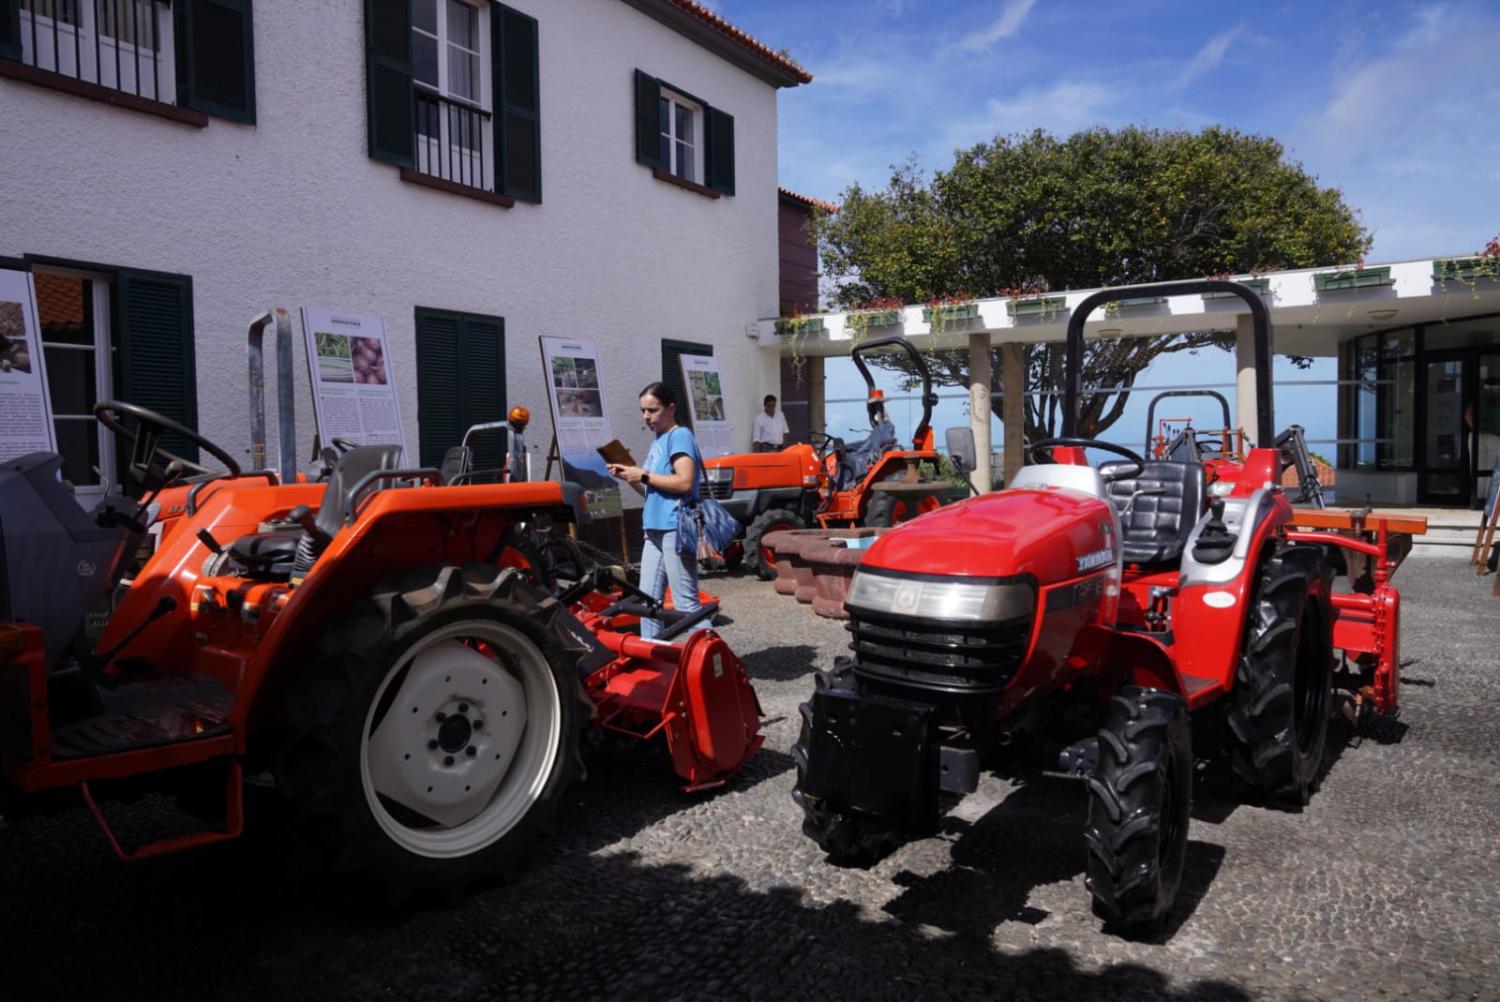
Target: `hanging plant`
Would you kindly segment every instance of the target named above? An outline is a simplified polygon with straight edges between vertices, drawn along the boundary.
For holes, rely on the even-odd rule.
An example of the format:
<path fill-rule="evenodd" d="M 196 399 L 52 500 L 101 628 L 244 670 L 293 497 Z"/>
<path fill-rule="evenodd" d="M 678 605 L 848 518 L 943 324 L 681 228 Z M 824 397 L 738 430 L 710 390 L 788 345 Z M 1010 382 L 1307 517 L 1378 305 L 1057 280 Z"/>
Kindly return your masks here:
<path fill-rule="evenodd" d="M 901 322 L 904 302 L 898 298 L 890 297 L 879 297 L 855 305 L 845 316 L 844 327 L 852 334 L 862 334 L 871 328 L 896 325 Z"/>
<path fill-rule="evenodd" d="M 1433 261 L 1433 280 L 1446 290 L 1447 282 L 1453 281 L 1464 285 L 1473 290 L 1479 281 L 1500 279 L 1500 235 L 1490 241 L 1483 250 L 1470 257 L 1439 259 Z"/>
<path fill-rule="evenodd" d="M 939 330 L 945 327 L 977 319 L 979 314 L 979 304 L 971 294 L 960 292 L 955 294 L 934 296 L 923 309 L 923 321 L 931 325 L 933 330 Z"/>
<path fill-rule="evenodd" d="M 824 329 L 824 318 L 820 316 L 795 314 L 789 317 L 778 318 L 775 322 L 775 330 L 778 336 L 795 338 L 822 333 Z"/>

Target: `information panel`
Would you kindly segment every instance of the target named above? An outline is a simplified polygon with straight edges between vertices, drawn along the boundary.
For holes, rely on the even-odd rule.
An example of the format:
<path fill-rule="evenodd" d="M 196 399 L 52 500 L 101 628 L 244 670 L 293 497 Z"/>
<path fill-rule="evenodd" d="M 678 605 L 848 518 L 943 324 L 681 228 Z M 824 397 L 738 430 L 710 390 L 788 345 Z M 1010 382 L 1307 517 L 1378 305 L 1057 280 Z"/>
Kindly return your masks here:
<path fill-rule="evenodd" d="M 326 446 L 336 437 L 360 445 L 405 445 L 397 391 L 391 371 L 387 336 L 381 316 L 303 307 L 302 318 L 313 389 L 315 416 L 320 441 Z"/>
<path fill-rule="evenodd" d="M 722 377 L 716 360 L 713 356 L 681 355 L 680 362 L 688 395 L 693 433 L 705 458 L 716 458 L 733 453 L 733 441 L 722 389 Z"/>
<path fill-rule="evenodd" d="M 623 513 L 619 483 L 610 475 L 603 459 L 596 450 L 614 438 L 609 423 L 596 345 L 591 340 L 545 337 L 539 339 L 558 451 L 563 467 L 562 479 L 580 484 L 584 488 L 589 512 L 593 516 L 614 517 Z"/>
<path fill-rule="evenodd" d="M 0 461 L 36 452 L 57 452 L 55 428 L 52 418 L 32 277 L 29 273 L 0 269 Z"/>

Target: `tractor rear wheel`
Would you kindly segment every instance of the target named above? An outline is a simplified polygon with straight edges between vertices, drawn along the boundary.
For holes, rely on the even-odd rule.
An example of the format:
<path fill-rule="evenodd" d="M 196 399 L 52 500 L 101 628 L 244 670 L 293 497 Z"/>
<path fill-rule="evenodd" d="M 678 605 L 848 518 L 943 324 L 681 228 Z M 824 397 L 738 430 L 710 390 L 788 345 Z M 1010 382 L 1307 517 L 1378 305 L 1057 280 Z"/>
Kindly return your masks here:
<path fill-rule="evenodd" d="M 764 536 L 777 531 L 807 528 L 807 522 L 795 512 L 784 508 L 770 508 L 755 517 L 746 530 L 743 543 L 744 561 L 746 566 L 763 580 L 771 580 L 777 576 L 775 554 L 761 544 Z"/>
<path fill-rule="evenodd" d="M 1090 804 L 1085 840 L 1088 851 L 1086 884 L 1093 898 L 1094 912 L 1107 921 L 1125 928 L 1151 926 L 1167 917 L 1178 893 L 1185 864 L 1193 766 L 1189 720 L 1185 701 L 1178 695 L 1157 689 L 1127 686 L 1109 702 L 1105 724 L 1099 734 L 1099 761 L 1089 782 Z"/>
<path fill-rule="evenodd" d="M 812 704 L 804 701 L 799 707 L 801 722 L 799 737 L 792 750 L 797 776 L 792 798 L 804 811 L 803 831 L 833 860 L 848 865 L 868 865 L 877 861 L 898 846 L 902 840 L 900 834 L 888 820 L 855 810 L 835 810 L 818 798 L 805 794 L 804 788 L 809 766 L 809 752 L 812 721 Z M 855 685 L 851 670 L 846 667 L 832 671 L 822 670 L 815 673 L 814 684 L 817 689 Z"/>
<path fill-rule="evenodd" d="M 444 894 L 490 876 L 509 876 L 539 833 L 550 826 L 563 790 L 582 775 L 579 738 L 593 711 L 578 682 L 577 659 L 554 635 L 550 623 L 561 607 L 526 579 L 521 569 L 473 564 L 416 569 L 384 583 L 374 595 L 329 623 L 317 658 L 289 684 L 287 711 L 292 728 L 276 771 L 301 827 L 327 850 L 333 869 L 383 892 L 388 903 L 432 892 Z"/>
<path fill-rule="evenodd" d="M 1332 668 L 1331 617 L 1329 613 L 1330 572 L 1321 546 L 1276 543 L 1262 562 L 1253 593 L 1228 721 L 1233 740 L 1233 767 L 1237 775 L 1259 796 L 1300 806 L 1307 803 L 1316 785 L 1326 745 L 1332 699 Z"/>

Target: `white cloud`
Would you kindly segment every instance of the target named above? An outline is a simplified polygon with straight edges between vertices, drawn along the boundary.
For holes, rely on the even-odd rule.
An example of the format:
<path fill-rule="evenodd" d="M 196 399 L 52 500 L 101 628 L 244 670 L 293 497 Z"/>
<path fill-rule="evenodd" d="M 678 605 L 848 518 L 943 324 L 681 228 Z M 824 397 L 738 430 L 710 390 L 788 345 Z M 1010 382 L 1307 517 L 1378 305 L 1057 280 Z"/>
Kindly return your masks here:
<path fill-rule="evenodd" d="M 1245 25 L 1240 23 L 1226 31 L 1212 37 L 1201 47 L 1179 77 L 1174 85 L 1175 89 L 1182 89 L 1200 76 L 1217 68 L 1232 43 L 1243 33 Z"/>
<path fill-rule="evenodd" d="M 1500 183 L 1500 136 L 1491 110 L 1500 106 L 1500 85 L 1492 71 L 1494 52 L 1500 51 L 1500 21 L 1486 5 L 1438 4 L 1417 11 L 1407 30 L 1394 38 L 1382 53 L 1333 66 L 1336 78 L 1323 105 L 1300 124 L 1295 153 L 1328 184 L 1339 186 L 1376 238 L 1372 259 L 1395 259 L 1465 251 L 1481 246 L 1500 224 L 1494 214 L 1492 193 Z"/>
<path fill-rule="evenodd" d="M 1048 88 L 1026 91 L 1006 99 L 992 98 L 986 103 L 983 115 L 955 121 L 945 130 L 950 143 L 957 147 L 965 147 L 1003 135 L 1029 132 L 1036 128 L 1042 128 L 1054 135 L 1063 137 L 1104 122 L 1122 97 L 1119 89 L 1090 81 L 1065 81 Z"/>
<path fill-rule="evenodd" d="M 987 50 L 997 42 L 1015 35 L 1021 24 L 1035 4 L 1037 0 L 1008 0 L 997 19 L 987 27 L 965 35 L 959 40 L 958 47 L 964 51 L 982 52 Z"/>

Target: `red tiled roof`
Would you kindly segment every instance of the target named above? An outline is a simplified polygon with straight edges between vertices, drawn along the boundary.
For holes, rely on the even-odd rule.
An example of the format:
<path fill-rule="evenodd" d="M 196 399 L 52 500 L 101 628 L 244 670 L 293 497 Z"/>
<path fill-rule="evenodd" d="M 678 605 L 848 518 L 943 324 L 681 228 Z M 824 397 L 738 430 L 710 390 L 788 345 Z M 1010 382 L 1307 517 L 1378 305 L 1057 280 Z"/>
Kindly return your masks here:
<path fill-rule="evenodd" d="M 797 193 L 781 186 L 778 190 L 781 196 L 812 208 L 816 208 L 831 213 L 837 213 L 840 207 L 835 204 Z"/>
<path fill-rule="evenodd" d="M 773 50 L 695 0 L 665 0 L 670 4 L 720 32 L 757 56 L 805 84 L 811 82 L 813 78 L 811 74 L 791 60 Z"/>

